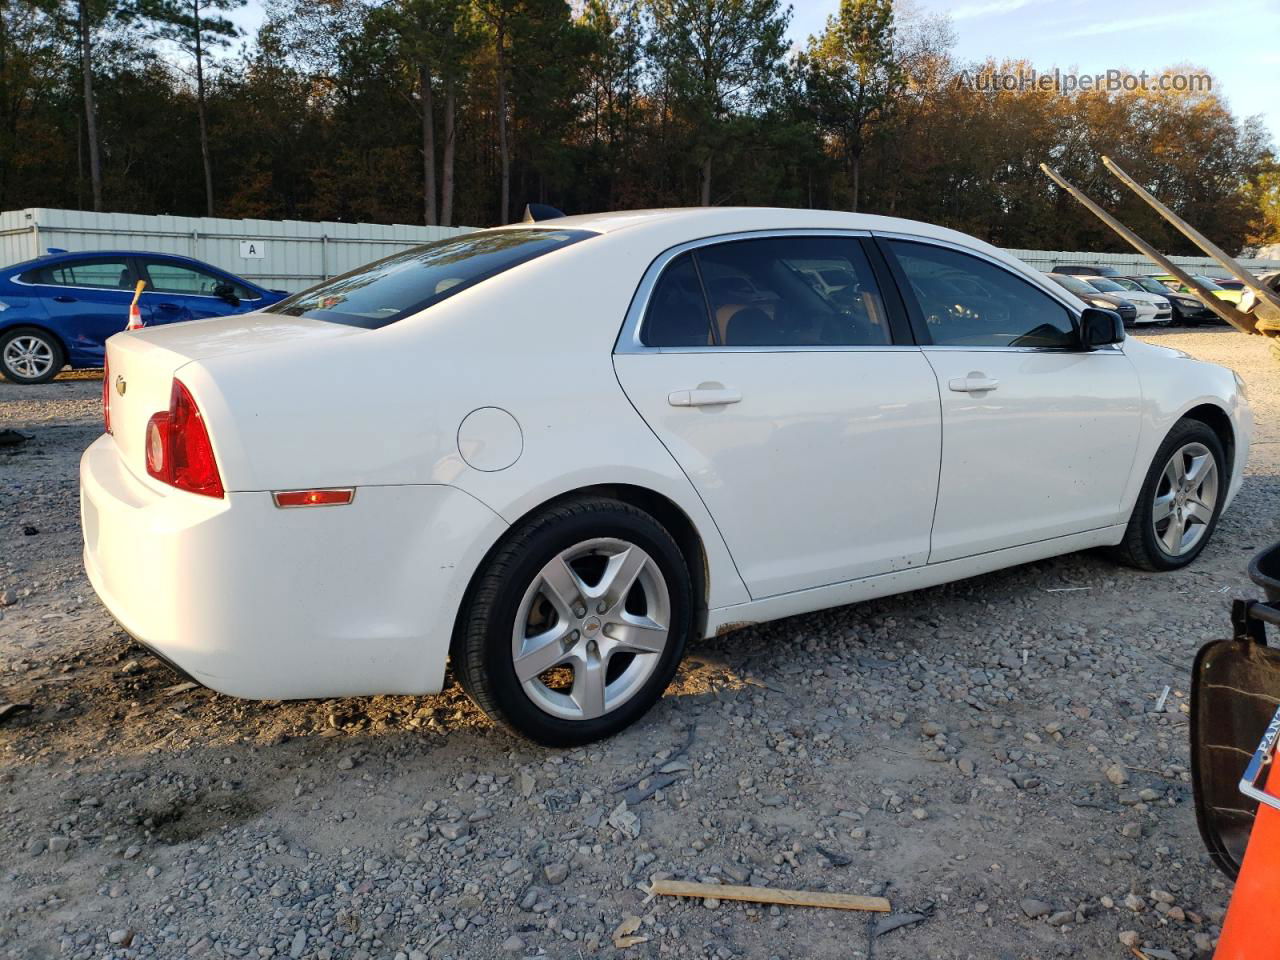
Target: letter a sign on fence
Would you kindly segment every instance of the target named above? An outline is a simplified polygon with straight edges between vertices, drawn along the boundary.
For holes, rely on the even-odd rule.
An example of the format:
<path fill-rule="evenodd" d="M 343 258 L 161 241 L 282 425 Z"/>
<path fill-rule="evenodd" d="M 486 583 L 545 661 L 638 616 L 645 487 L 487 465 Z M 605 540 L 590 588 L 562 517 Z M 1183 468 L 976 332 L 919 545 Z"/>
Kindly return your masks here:
<path fill-rule="evenodd" d="M 264 241 L 256 240 L 249 240 L 247 241 L 240 241 L 240 257 L 246 259 L 263 259 L 265 255 L 265 245 Z"/>

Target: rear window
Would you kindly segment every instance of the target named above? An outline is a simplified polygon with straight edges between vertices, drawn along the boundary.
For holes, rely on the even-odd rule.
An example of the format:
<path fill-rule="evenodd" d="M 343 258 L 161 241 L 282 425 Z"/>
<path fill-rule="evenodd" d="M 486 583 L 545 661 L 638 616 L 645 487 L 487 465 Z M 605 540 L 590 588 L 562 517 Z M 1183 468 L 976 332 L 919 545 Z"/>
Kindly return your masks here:
<path fill-rule="evenodd" d="M 595 235 L 583 230 L 522 229 L 480 231 L 426 244 L 377 261 L 320 284 L 267 308 L 267 312 L 315 319 L 372 329 L 386 326 L 418 312 L 458 292 L 520 264 Z"/>

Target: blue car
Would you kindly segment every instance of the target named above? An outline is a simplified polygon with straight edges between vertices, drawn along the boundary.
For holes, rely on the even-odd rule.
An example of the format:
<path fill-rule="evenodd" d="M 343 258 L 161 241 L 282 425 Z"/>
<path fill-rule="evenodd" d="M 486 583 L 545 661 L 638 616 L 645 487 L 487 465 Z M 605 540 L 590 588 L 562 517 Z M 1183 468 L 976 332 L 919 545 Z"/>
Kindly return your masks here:
<path fill-rule="evenodd" d="M 102 367 L 107 337 L 125 328 L 136 281 L 147 282 L 139 306 L 145 326 L 249 312 L 283 300 L 286 292 L 268 290 L 202 262 L 182 256 L 133 251 L 69 253 L 51 250 L 50 254 L 0 270 L 0 373 L 12 383 L 33 384 L 50 381 L 66 364 L 74 368 Z"/>

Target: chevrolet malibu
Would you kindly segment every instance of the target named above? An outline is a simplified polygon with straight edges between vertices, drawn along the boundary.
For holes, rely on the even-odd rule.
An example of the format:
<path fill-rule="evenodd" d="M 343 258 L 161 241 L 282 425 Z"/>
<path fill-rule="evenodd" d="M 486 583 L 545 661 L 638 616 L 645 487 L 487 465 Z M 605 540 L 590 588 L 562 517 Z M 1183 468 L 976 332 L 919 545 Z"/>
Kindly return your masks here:
<path fill-rule="evenodd" d="M 1200 554 L 1240 484 L 1253 424 L 1242 382 L 1229 370 L 1127 339 L 1115 313 L 1091 308 L 1041 274 L 977 239 L 927 224 L 873 216 L 796 210 L 688 209 L 572 217 L 470 233 L 397 254 L 250 314 L 119 334 L 109 339 L 103 401 L 107 431 L 82 456 L 81 481 L 85 567 L 100 598 L 129 633 L 205 685 L 240 698 L 292 698 L 437 692 L 448 662 L 471 697 L 496 721 L 548 745 L 578 744 L 612 734 L 643 715 L 670 683 L 687 641 L 772 619 L 911 590 L 1086 548 L 1102 547 L 1148 571 L 1181 568 Z"/>

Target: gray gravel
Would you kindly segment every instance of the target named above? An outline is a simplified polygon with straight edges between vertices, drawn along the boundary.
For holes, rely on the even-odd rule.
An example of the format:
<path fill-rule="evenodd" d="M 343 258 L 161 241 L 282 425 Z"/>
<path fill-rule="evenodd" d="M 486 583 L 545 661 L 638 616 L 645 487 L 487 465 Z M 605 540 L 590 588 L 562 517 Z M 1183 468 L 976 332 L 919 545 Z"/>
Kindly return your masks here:
<path fill-rule="evenodd" d="M 1218 329 L 1151 333 L 1150 338 L 1235 367 L 1248 382 L 1260 425 L 1245 487 L 1201 561 L 1178 574 L 1148 575 L 1117 567 L 1096 554 L 1076 554 L 931 590 L 779 622 L 694 645 L 669 695 L 639 725 L 604 745 L 555 753 L 496 732 L 453 686 L 440 695 L 289 703 L 236 701 L 190 685 L 124 636 L 98 604 L 80 569 L 75 472 L 79 452 L 98 432 L 98 376 L 66 374 L 43 388 L 0 387 L 0 423 L 34 435 L 23 447 L 0 452 L 0 701 L 32 705 L 0 722 L 0 957 L 473 958 L 477 957 L 902 958 L 1072 957 L 1208 956 L 1229 892 L 1201 849 L 1190 801 L 1185 712 L 1189 662 L 1199 644 L 1226 633 L 1228 599 L 1250 593 L 1243 567 L 1254 550 L 1280 536 L 1280 375 L 1263 342 Z M 895 907 L 891 917 L 724 902 L 645 898 L 644 888 L 655 876 L 887 895 Z M 617 950 L 612 936 L 629 916 L 626 936 L 644 939 Z"/>

